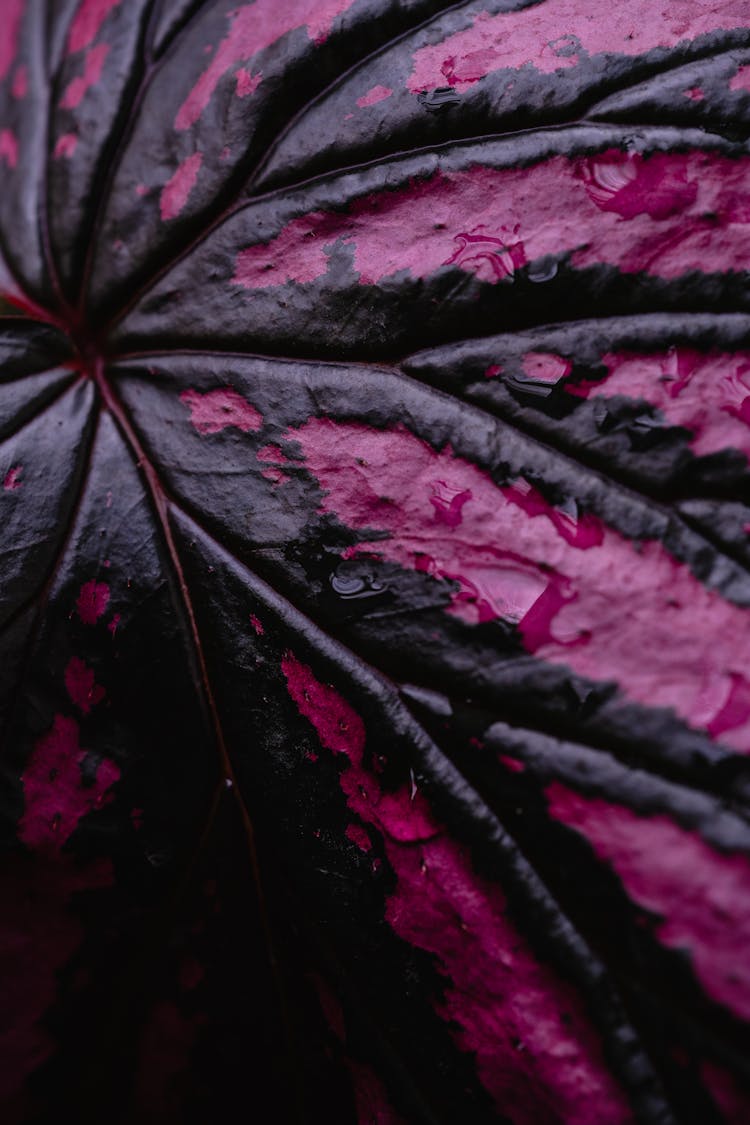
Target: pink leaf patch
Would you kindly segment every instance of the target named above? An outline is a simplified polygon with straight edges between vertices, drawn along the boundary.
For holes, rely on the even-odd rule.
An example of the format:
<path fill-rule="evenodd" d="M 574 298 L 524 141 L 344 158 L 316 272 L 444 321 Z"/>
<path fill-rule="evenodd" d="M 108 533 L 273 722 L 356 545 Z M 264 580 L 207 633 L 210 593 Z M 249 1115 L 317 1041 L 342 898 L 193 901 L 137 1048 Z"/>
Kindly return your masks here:
<path fill-rule="evenodd" d="M 106 44 L 101 44 L 89 50 L 85 57 L 83 76 L 72 79 L 64 92 L 60 102 L 61 108 L 73 109 L 79 106 L 87 92 L 99 82 L 104 64 L 110 51 L 110 46 Z"/>
<path fill-rule="evenodd" d="M 21 477 L 23 467 L 19 465 L 8 470 L 4 479 L 3 485 L 4 491 L 14 491 L 20 489 L 23 484 Z"/>
<path fill-rule="evenodd" d="M 13 169 L 17 166 L 19 149 L 17 137 L 10 128 L 5 128 L 0 131 L 0 160 L 3 160 L 9 168 Z"/>
<path fill-rule="evenodd" d="M 645 817 L 601 799 L 584 797 L 555 781 L 546 789 L 551 815 L 587 838 L 599 858 L 612 865 L 628 892 L 639 905 L 663 918 L 657 928 L 658 937 L 667 947 L 688 952 L 696 972 L 708 994 L 743 1019 L 750 1019 L 750 970 L 746 953 L 750 938 L 750 862 L 743 854 L 725 855 L 712 850 L 695 832 L 688 832 L 665 816 Z"/>
<path fill-rule="evenodd" d="M 175 218 L 182 212 L 195 185 L 202 163 L 203 158 L 202 153 L 196 152 L 183 161 L 163 188 L 160 197 L 160 212 L 162 221 L 167 221 Z"/>
<path fill-rule="evenodd" d="M 376 104 L 390 97 L 394 91 L 390 88 L 382 85 L 376 85 L 370 89 L 367 93 L 358 98 L 356 103 L 358 107 L 363 108 Z"/>
<path fill-rule="evenodd" d="M 236 96 L 240 98 L 244 98 L 251 95 L 258 87 L 262 79 L 262 74 L 253 75 L 245 68 L 240 68 L 235 72 L 236 84 Z"/>
<path fill-rule="evenodd" d="M 67 49 L 70 54 L 76 53 L 88 47 L 96 38 L 102 25 L 109 14 L 119 6 L 122 0 L 81 0 L 71 24 L 67 42 Z"/>
<path fill-rule="evenodd" d="M 552 353 L 527 352 L 522 360 L 522 367 L 525 374 L 533 381 L 553 385 L 557 383 L 568 375 L 572 369 L 572 362 Z"/>
<path fill-rule="evenodd" d="M 24 10 L 24 0 L 3 0 L 3 28 L 0 37 L 0 81 L 4 80 L 8 74 L 15 60 L 21 21 Z"/>
<path fill-rule="evenodd" d="M 502 893 L 475 874 L 466 851 L 448 838 L 419 792 L 413 799 L 405 787 L 386 793 L 364 760 L 365 728 L 360 717 L 333 688 L 318 681 L 310 669 L 288 652 L 281 663 L 291 698 L 314 727 L 323 746 L 349 759 L 340 776 L 341 788 L 358 820 L 379 832 L 397 883 L 387 902 L 386 920 L 401 939 L 434 955 L 445 983 L 435 1007 L 453 1025 L 458 1046 L 475 1054 L 480 1077 L 499 1109 L 520 1125 L 538 1125 L 538 1088 L 553 1092 L 561 1110 L 560 1120 L 575 1120 L 578 1125 L 622 1125 L 630 1119 L 623 1097 L 604 1067 L 596 1037 L 574 993 L 545 966 L 536 961 L 511 923 Z M 579 1096 L 582 1085 L 589 1091 L 585 1104 Z M 517 1041 L 525 1044 L 522 1056 L 515 1047 Z M 364 840 L 355 832 L 354 842 L 361 846 Z"/>
<path fill-rule="evenodd" d="M 624 0 L 603 19 L 599 0 L 546 0 L 541 4 L 532 4 L 520 10 L 493 14 L 482 12 L 475 16 L 471 27 L 453 34 L 440 42 L 424 46 L 415 52 L 412 72 L 407 81 L 407 90 L 418 93 L 448 84 L 464 90 L 490 73 L 504 69 L 534 68 L 538 72 L 549 74 L 576 66 L 581 56 L 605 54 L 633 57 L 657 48 L 667 48 L 719 29 L 729 30 L 747 25 L 747 12 L 741 3 L 701 5 L 691 0 L 673 0 L 668 4 L 654 4 L 647 0 Z"/>
<path fill-rule="evenodd" d="M 705 455 L 731 448 L 739 450 L 750 458 L 750 352 L 727 354 L 713 352 L 704 353 L 686 348 L 671 348 L 666 354 L 608 353 L 601 358 L 608 371 L 602 379 L 574 384 L 567 387 L 568 392 L 580 397 L 606 397 L 620 395 L 647 402 L 662 413 L 672 425 L 683 427 L 691 432 L 690 446 L 697 455 Z"/>
<path fill-rule="evenodd" d="M 385 792 L 364 768 L 365 728 L 360 717 L 334 688 L 317 680 L 309 666 L 303 664 L 291 653 L 286 653 L 282 660 L 282 670 L 287 682 L 287 688 L 300 713 L 312 723 L 323 746 L 337 754 L 344 754 L 349 758 L 350 766 L 342 775 L 341 783 L 350 805 L 367 822 L 375 822 L 386 836 L 401 842 L 430 839 L 440 831 L 423 796 L 418 793 L 413 800 L 403 789 L 393 793 Z"/>
<path fill-rule="evenodd" d="M 360 825 L 353 823 L 347 826 L 345 833 L 346 837 L 362 851 L 366 853 L 372 849 L 372 843 L 365 829 Z"/>
<path fill-rule="evenodd" d="M 256 0 L 229 12 L 230 29 L 215 51 L 210 63 L 184 101 L 175 118 L 175 128 L 180 131 L 190 128 L 198 121 L 208 105 L 223 76 L 237 64 L 248 61 L 282 37 L 295 29 L 305 27 L 310 38 L 315 42 L 322 42 L 326 37 L 335 19 L 350 7 L 354 0 L 297 0 L 281 3 L 277 0 Z"/>
<path fill-rule="evenodd" d="M 95 767 L 93 781 L 84 783 L 81 767 L 89 753 L 80 747 L 78 723 L 62 715 L 56 715 L 52 727 L 36 744 L 22 777 L 25 807 L 19 826 L 19 837 L 31 850 L 56 853 L 62 849 L 84 816 L 102 805 L 107 795 L 120 776 L 120 769 L 112 762 L 103 758 Z"/>
<path fill-rule="evenodd" d="M 78 142 L 78 136 L 74 133 L 67 133 L 60 136 L 57 141 L 54 148 L 53 155 L 54 159 L 66 158 L 70 158 L 75 152 Z"/>
<path fill-rule="evenodd" d="M 229 428 L 236 428 L 243 432 L 251 432 L 259 430 L 262 425 L 262 414 L 236 391 L 229 386 L 203 393 L 191 389 L 181 393 L 180 399 L 190 410 L 190 421 L 197 432 L 203 435 L 217 433 Z"/>
<path fill-rule="evenodd" d="M 269 243 L 261 243 L 248 247 L 237 254 L 232 284 L 248 289 L 254 288 L 261 289 L 284 284 L 291 280 L 301 284 L 313 281 L 326 274 L 328 267 L 327 245 L 323 245 L 319 239 L 319 225 L 325 226 L 326 217 L 321 213 L 314 213 L 292 223 Z"/>
<path fill-rule="evenodd" d="M 66 689 L 71 700 L 83 714 L 88 714 L 106 695 L 105 689 L 100 685 L 96 684 L 94 671 L 78 658 L 73 656 L 67 665 L 64 676 Z"/>
<path fill-rule="evenodd" d="M 674 560 L 658 541 L 636 545 L 592 516 L 558 509 L 523 479 L 501 488 L 482 470 L 445 449 L 438 452 L 404 429 L 380 431 L 315 417 L 286 436 L 300 444 L 307 468 L 323 488 L 322 511 L 334 513 L 346 526 L 362 532 L 363 538 L 346 556 L 369 553 L 459 586 L 447 610 L 471 625 L 500 619 L 516 625 L 527 650 L 546 660 L 568 666 L 590 680 L 617 682 L 624 694 L 647 705 L 669 707 L 696 728 L 708 729 L 713 721 L 721 724 L 721 740 L 738 749 L 750 751 L 750 723 L 729 699 L 735 680 L 750 664 L 749 611 L 724 600 Z M 469 492 L 472 499 L 461 506 L 461 523 L 436 520 L 433 499 L 448 489 L 456 496 Z M 387 532 L 387 537 L 370 537 L 373 531 Z"/>
<path fill-rule="evenodd" d="M 737 91 L 750 92 L 750 65 L 741 65 L 730 81 L 729 86 L 730 90 Z"/>
<path fill-rule="evenodd" d="M 92 580 L 82 585 L 76 604 L 76 608 L 81 621 L 88 625 L 94 625 L 105 612 L 110 598 L 109 585 Z"/>
<path fill-rule="evenodd" d="M 540 258 L 569 252 L 574 269 L 612 263 L 624 274 L 644 273 L 670 280 L 693 271 L 704 271 L 711 255 L 721 253 L 722 269 L 745 271 L 750 254 L 750 224 L 746 223 L 750 196 L 750 158 L 729 158 L 702 151 L 641 154 L 613 149 L 581 160 L 557 155 L 526 168 L 472 168 L 456 172 L 438 172 L 401 189 L 364 195 L 339 213 L 314 211 L 290 221 L 274 238 L 239 250 L 233 282 L 246 288 L 267 288 L 293 280 L 304 284 L 327 274 L 330 255 L 336 244 L 351 247 L 360 285 L 373 285 L 402 271 L 423 279 L 448 266 L 470 272 L 489 284 L 508 282 L 522 268 Z M 717 212 L 733 225 L 730 243 L 724 226 L 710 219 Z"/>

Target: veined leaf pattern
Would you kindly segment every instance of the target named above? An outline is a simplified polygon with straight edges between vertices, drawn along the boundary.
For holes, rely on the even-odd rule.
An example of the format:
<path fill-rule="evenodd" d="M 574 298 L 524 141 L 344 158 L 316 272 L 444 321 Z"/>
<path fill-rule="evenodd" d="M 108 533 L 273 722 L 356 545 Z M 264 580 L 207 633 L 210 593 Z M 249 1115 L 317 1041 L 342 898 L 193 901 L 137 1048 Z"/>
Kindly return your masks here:
<path fill-rule="evenodd" d="M 251 0 L 0 0 L 0 504 L 0 700 L 4 907 L 3 1120 L 204 1123 L 272 1104 L 274 1120 L 294 1122 L 551 1125 L 739 1125 L 749 1119 L 750 679 L 750 287 L 750 8 L 745 0 L 626 0 L 607 14 L 592 0 Z"/>

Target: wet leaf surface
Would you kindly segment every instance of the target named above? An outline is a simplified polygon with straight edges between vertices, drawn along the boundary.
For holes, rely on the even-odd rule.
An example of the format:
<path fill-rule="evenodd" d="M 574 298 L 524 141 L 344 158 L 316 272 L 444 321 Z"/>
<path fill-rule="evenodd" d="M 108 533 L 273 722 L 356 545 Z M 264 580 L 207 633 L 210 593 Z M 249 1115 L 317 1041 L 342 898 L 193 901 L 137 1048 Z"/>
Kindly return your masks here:
<path fill-rule="evenodd" d="M 594 0 L 446 4 L 425 0 L 2 0 L 0 51 L 0 684 L 3 923 L 2 1107 L 5 1122 L 205 1122 L 229 1119 L 240 1105 L 285 1122 L 555 1125 L 739 1125 L 749 1119 L 750 885 L 750 473 L 750 149 L 750 12 L 746 3 L 623 2 L 605 18 Z"/>

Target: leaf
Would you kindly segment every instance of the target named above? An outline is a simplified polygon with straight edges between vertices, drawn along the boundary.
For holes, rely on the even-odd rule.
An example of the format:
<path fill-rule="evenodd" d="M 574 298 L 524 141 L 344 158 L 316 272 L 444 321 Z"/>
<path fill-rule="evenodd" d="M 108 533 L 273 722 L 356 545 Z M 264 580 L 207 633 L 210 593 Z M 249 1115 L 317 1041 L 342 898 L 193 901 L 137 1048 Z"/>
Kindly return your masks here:
<path fill-rule="evenodd" d="M 275 1121 L 546 1125 L 709 1124 L 748 1119 L 750 828 L 750 550 L 749 55 L 747 5 L 624 2 L 605 16 L 593 0 L 443 4 L 422 0 L 136 0 L 5 0 L 0 59 L 0 497 L 0 722 L 2 726 L 4 1121 L 208 1122 L 269 1104 Z"/>

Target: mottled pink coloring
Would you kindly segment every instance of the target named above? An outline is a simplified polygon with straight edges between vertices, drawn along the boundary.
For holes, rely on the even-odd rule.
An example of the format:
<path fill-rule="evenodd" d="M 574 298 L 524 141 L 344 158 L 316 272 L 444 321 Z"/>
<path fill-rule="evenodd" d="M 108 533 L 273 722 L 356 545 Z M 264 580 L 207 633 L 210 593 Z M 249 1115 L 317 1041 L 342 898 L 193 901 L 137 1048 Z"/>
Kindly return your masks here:
<path fill-rule="evenodd" d="M 451 35 L 441 42 L 427 44 L 415 51 L 412 72 L 407 81 L 407 90 L 416 93 L 448 85 L 464 90 L 496 70 L 526 67 L 548 74 L 576 67 L 586 55 L 637 56 L 659 47 L 669 48 L 715 30 L 748 27 L 748 14 L 744 3 L 696 4 L 694 0 L 673 0 L 668 4 L 655 4 L 650 0 L 623 0 L 603 18 L 600 0 L 546 0 L 522 9 L 494 14 L 480 12 L 470 27 Z"/>
<path fill-rule="evenodd" d="M 729 86 L 730 90 L 737 91 L 750 92 L 750 65 L 741 65 L 730 81 Z"/>
<path fill-rule="evenodd" d="M 390 88 L 382 85 L 376 85 L 363 95 L 357 99 L 356 103 L 359 108 L 365 108 L 376 104 L 390 97 L 394 91 Z"/>
<path fill-rule="evenodd" d="M 203 160 L 202 153 L 196 152 L 191 155 L 181 162 L 170 179 L 163 187 L 160 198 L 160 213 L 162 221 L 167 221 L 175 218 L 182 212 L 195 185 Z"/>
<path fill-rule="evenodd" d="M 690 173 L 689 163 L 685 160 L 673 160 L 671 154 L 653 154 L 646 158 L 641 154 L 611 150 L 597 156 L 580 160 L 578 170 L 592 201 L 603 211 L 613 211 L 623 218 L 631 220 L 646 215 L 653 220 L 664 220 L 688 211 L 698 197 L 699 183 Z"/>
<path fill-rule="evenodd" d="M 482 223 L 470 229 L 462 231 L 454 235 L 454 250 L 441 264 L 445 266 L 455 265 L 490 283 L 513 277 L 516 271 L 529 264 L 524 243 L 516 236 L 520 228 L 520 224 L 515 225 L 510 235 L 503 233 L 498 235 L 487 229 L 486 225 Z M 371 274 L 367 280 L 372 280 Z"/>
<path fill-rule="evenodd" d="M 289 480 L 289 475 L 276 466 L 272 465 L 261 470 L 262 477 L 275 485 L 279 485 L 284 483 Z"/>
<path fill-rule="evenodd" d="M 217 433 L 232 427 L 245 432 L 258 431 L 262 425 L 262 415 L 250 403 L 231 387 L 225 387 L 202 393 L 192 389 L 180 393 L 180 401 L 187 406 L 190 412 L 190 421 L 197 432 L 203 435 Z"/>
<path fill-rule="evenodd" d="M 286 464 L 289 460 L 279 446 L 274 444 L 266 444 L 258 450 L 257 456 L 259 461 L 270 462 L 277 464 Z"/>
<path fill-rule="evenodd" d="M 20 489 L 23 483 L 21 479 L 23 468 L 20 464 L 9 469 L 4 478 L 3 487 L 5 491 L 14 491 Z"/>
<path fill-rule="evenodd" d="M 71 700 L 85 716 L 106 696 L 105 688 L 95 682 L 95 672 L 77 657 L 72 657 L 65 670 L 64 677 L 66 689 Z"/>
<path fill-rule="evenodd" d="M 750 458 L 750 352 L 729 353 L 701 352 L 692 349 L 674 347 L 661 354 L 646 354 L 627 352 L 605 354 L 600 361 L 608 368 L 604 378 L 594 381 L 584 381 L 567 387 L 568 392 L 580 397 L 606 397 L 618 395 L 644 400 L 660 411 L 669 423 L 691 431 L 690 446 L 697 455 L 705 455 L 731 448 L 739 450 Z"/>
<path fill-rule="evenodd" d="M 256 0 L 228 12 L 230 24 L 228 33 L 218 46 L 207 68 L 200 77 L 177 112 L 174 125 L 177 130 L 185 130 L 195 125 L 207 107 L 223 76 L 239 63 L 248 62 L 283 36 L 297 29 L 305 28 L 310 39 L 320 44 L 327 36 L 335 19 L 350 7 L 353 0 L 265 0 Z"/>
<path fill-rule="evenodd" d="M 318 681 L 310 669 L 288 652 L 282 663 L 289 693 L 303 716 L 311 722 L 322 744 L 346 760 L 339 778 L 348 805 L 361 824 L 378 833 L 397 883 L 387 902 L 386 919 L 399 938 L 432 954 L 445 983 L 433 1000 L 439 1015 L 448 1023 L 460 1048 L 474 1056 L 477 1072 L 501 1113 L 518 1125 L 536 1125 L 549 1119 L 546 1106 L 556 1105 L 556 1120 L 576 1121 L 576 1125 L 630 1125 L 632 1113 L 602 1059 L 598 1039 L 581 1008 L 577 994 L 534 957 L 510 921 L 502 892 L 476 875 L 467 852 L 446 836 L 419 792 L 413 800 L 406 786 L 387 794 L 365 760 L 365 730 L 361 718 L 333 688 Z"/>
<path fill-rule="evenodd" d="M 3 0 L 3 29 L 0 38 L 0 81 L 4 80 L 8 74 L 15 60 L 19 35 L 25 0 Z"/>
<path fill-rule="evenodd" d="M 750 940 L 750 860 L 743 854 L 723 854 L 710 847 L 697 833 L 684 829 L 666 816 L 640 816 L 629 809 L 598 798 L 586 797 L 555 781 L 546 790 L 551 815 L 587 838 L 598 857 L 614 869 L 634 902 L 662 919 L 656 923 L 656 935 L 666 947 L 686 952 L 707 994 L 745 1021 L 750 1018 L 750 965 L 746 954 Z"/>
<path fill-rule="evenodd" d="M 528 352 L 523 356 L 522 367 L 524 374 L 533 381 L 553 385 L 568 375 L 572 369 L 572 362 L 554 353 Z"/>
<path fill-rule="evenodd" d="M 519 506 L 530 516 L 544 516 L 550 520 L 558 533 L 565 541 L 575 547 L 585 550 L 602 545 L 604 538 L 604 528 L 598 518 L 587 514 L 572 514 L 553 506 L 532 486 L 524 478 L 503 489 L 506 500 Z"/>
<path fill-rule="evenodd" d="M 274 238 L 238 250 L 233 283 L 246 288 L 264 288 L 289 282 L 308 283 L 326 275 L 335 244 L 350 247 L 360 285 L 373 285 L 404 270 L 413 278 L 425 278 L 448 266 L 469 272 L 490 285 L 510 280 L 519 269 L 543 257 L 567 255 L 576 270 L 605 262 L 630 275 L 640 272 L 672 280 L 692 271 L 745 271 L 750 257 L 750 157 L 729 158 L 705 151 L 642 154 L 612 150 L 585 159 L 556 156 L 524 168 L 473 167 L 462 171 L 441 171 L 399 189 L 375 192 L 355 200 L 345 212 L 312 212 L 290 221 Z"/>
<path fill-rule="evenodd" d="M 350 841 L 362 851 L 366 853 L 372 849 L 372 843 L 368 834 L 360 824 L 352 823 L 346 827 L 345 834 Z"/>
<path fill-rule="evenodd" d="M 429 500 L 435 511 L 435 519 L 439 522 L 443 523 L 452 528 L 456 527 L 463 521 L 462 508 L 473 498 L 470 489 L 460 489 L 444 480 L 436 480 L 432 485 Z"/>
<path fill-rule="evenodd" d="M 695 86 L 683 91 L 683 96 L 693 101 L 698 102 L 705 99 L 705 92 L 701 87 Z"/>
<path fill-rule="evenodd" d="M 19 149 L 17 137 L 10 128 L 5 128 L 0 131 L 0 160 L 4 160 L 7 166 L 12 169 L 17 166 Z"/>
<path fill-rule="evenodd" d="M 523 762 L 507 755 L 499 754 L 498 757 L 498 761 L 508 770 L 513 773 L 521 773 L 525 772 L 526 767 Z"/>
<path fill-rule="evenodd" d="M 249 614 L 249 620 L 254 630 L 258 636 L 262 636 L 265 631 L 263 626 L 259 618 L 254 614 Z"/>
<path fill-rule="evenodd" d="M 100 79 L 103 67 L 111 47 L 107 44 L 101 44 L 89 50 L 85 56 L 83 75 L 72 79 L 64 92 L 60 102 L 62 108 L 73 109 L 78 107 L 86 94 Z"/>
<path fill-rule="evenodd" d="M 285 676 L 289 693 L 301 714 L 312 723 L 323 746 L 335 753 L 347 755 L 353 765 L 341 775 L 341 784 L 351 807 L 368 823 L 376 823 L 380 831 L 390 839 L 403 842 L 429 839 L 440 831 L 423 796 L 418 792 L 412 801 L 404 789 L 393 793 L 382 790 L 370 775 L 362 793 L 359 782 L 365 773 L 363 765 L 365 742 L 365 729 L 361 718 L 332 687 L 317 680 L 309 666 L 303 664 L 291 653 L 286 653 L 282 660 L 282 670 Z"/>
<path fill-rule="evenodd" d="M 236 84 L 236 97 L 243 98 L 249 96 L 257 89 L 262 79 L 262 74 L 252 75 L 247 68 L 240 68 L 235 72 Z"/>
<path fill-rule="evenodd" d="M 328 266 L 328 256 L 324 251 L 333 244 L 318 242 L 321 226 L 325 227 L 326 215 L 321 212 L 314 212 L 288 225 L 277 237 L 266 243 L 259 243 L 239 251 L 235 263 L 235 271 L 230 283 L 246 288 L 267 288 L 284 284 L 290 280 L 303 283 L 315 280 L 326 273 Z"/>
<path fill-rule="evenodd" d="M 65 158 L 70 158 L 75 152 L 78 142 L 78 136 L 74 133 L 67 133 L 60 136 L 55 145 L 53 152 L 54 159 Z"/>
<path fill-rule="evenodd" d="M 120 769 L 108 759 L 101 759 L 84 783 L 82 764 L 89 754 L 79 745 L 79 728 L 75 720 L 59 714 L 54 717 L 53 726 L 36 744 L 22 777 L 25 808 L 19 823 L 19 837 L 33 851 L 58 853 L 84 816 L 102 805 L 110 790 L 120 776 Z"/>
<path fill-rule="evenodd" d="M 76 608 L 81 621 L 88 625 L 94 625 L 106 610 L 110 597 L 109 585 L 92 580 L 82 585 L 76 604 Z"/>
<path fill-rule="evenodd" d="M 109 13 L 118 7 L 122 0 L 81 0 L 73 20 L 70 26 L 67 43 L 67 51 L 72 54 L 81 51 L 90 45 L 98 34 L 101 27 Z"/>
<path fill-rule="evenodd" d="M 706 587 L 656 541 L 632 542 L 589 514 L 553 505 L 521 477 L 505 487 L 496 485 L 485 471 L 446 448 L 439 452 L 405 429 L 380 430 L 314 417 L 284 436 L 300 444 L 305 466 L 322 488 L 321 508 L 364 536 L 345 556 L 374 555 L 456 585 L 446 610 L 471 625 L 500 619 L 517 627 L 525 648 L 539 658 L 571 668 L 586 679 L 616 683 L 623 694 L 650 707 L 668 707 L 694 727 L 716 731 L 721 741 L 739 750 L 750 750 L 750 721 L 742 678 L 750 664 L 750 613 Z M 435 492 L 442 496 L 470 494 L 460 508 L 461 521 L 453 525 L 435 518 Z"/>

